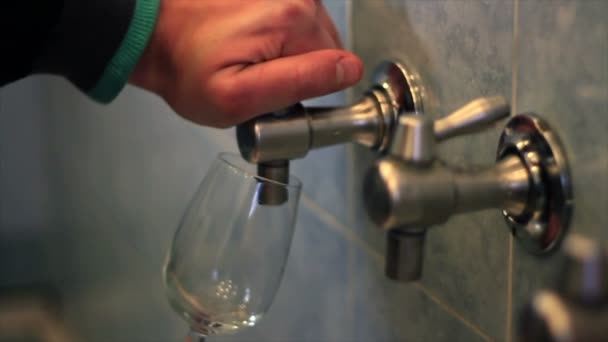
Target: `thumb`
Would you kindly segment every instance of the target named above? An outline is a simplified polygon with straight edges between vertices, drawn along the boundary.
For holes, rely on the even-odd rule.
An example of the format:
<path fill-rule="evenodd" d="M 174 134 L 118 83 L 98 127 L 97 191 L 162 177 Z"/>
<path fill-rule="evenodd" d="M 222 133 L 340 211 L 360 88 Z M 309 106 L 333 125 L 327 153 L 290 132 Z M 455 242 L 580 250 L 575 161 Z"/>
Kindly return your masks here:
<path fill-rule="evenodd" d="M 355 84 L 361 79 L 363 72 L 363 64 L 359 58 L 350 52 L 339 50 L 320 50 L 303 54 L 280 58 L 265 62 L 251 65 L 236 72 L 231 78 L 231 83 L 240 88 L 239 95 L 234 100 L 243 104 L 247 110 L 239 120 L 246 120 L 260 114 L 281 109 L 303 100 L 324 95 L 342 90 Z"/>

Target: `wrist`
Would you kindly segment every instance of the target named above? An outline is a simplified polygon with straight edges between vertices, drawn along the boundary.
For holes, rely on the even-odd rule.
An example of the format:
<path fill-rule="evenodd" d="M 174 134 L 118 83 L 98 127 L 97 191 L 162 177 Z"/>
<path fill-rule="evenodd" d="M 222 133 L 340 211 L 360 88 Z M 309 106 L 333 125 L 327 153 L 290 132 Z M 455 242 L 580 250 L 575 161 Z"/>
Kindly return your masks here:
<path fill-rule="evenodd" d="M 101 77 L 97 83 L 88 94 L 92 98 L 103 103 L 107 103 L 111 101 L 119 94 L 126 84 L 139 61 L 142 57 L 152 35 L 157 19 L 159 10 L 160 0 L 137 0 L 132 19 L 126 34 L 120 46 L 110 61 Z"/>

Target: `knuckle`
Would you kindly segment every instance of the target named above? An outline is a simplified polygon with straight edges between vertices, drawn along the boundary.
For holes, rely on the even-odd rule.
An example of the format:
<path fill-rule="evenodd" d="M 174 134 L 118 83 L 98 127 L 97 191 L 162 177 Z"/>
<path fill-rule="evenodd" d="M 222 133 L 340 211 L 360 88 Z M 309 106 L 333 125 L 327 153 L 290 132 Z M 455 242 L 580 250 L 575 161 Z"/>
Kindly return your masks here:
<path fill-rule="evenodd" d="M 293 24 L 298 21 L 307 19 L 311 19 L 315 17 L 316 7 L 314 0 L 294 0 L 290 1 L 282 1 L 279 6 L 278 13 L 278 21 L 284 23 L 289 23 Z"/>
<path fill-rule="evenodd" d="M 243 104 L 248 102 L 248 93 L 245 89 L 229 79 L 225 79 L 213 82 L 209 86 L 210 101 L 213 107 L 219 112 L 222 119 L 220 124 L 228 126 L 232 121 L 238 121 L 238 118 L 244 115 L 246 108 Z"/>

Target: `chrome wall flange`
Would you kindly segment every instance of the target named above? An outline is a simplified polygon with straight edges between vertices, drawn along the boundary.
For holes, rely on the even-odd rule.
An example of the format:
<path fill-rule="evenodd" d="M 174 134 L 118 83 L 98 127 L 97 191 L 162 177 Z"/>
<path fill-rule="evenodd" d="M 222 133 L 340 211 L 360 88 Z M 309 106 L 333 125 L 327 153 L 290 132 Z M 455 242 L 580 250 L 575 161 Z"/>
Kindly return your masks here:
<path fill-rule="evenodd" d="M 384 129 L 383 138 L 377 149 L 380 153 L 386 152 L 389 148 L 397 121 L 400 115 L 413 113 L 422 114 L 424 110 L 423 100 L 424 96 L 424 87 L 420 76 L 416 70 L 408 63 L 403 60 L 387 60 L 380 63 L 375 69 L 370 80 L 371 87 L 367 94 L 375 98 L 380 108 L 380 112 L 384 113 L 383 118 L 384 122 L 383 129 Z"/>
<path fill-rule="evenodd" d="M 504 130 L 499 141 L 497 156 L 497 160 L 501 160 L 508 156 L 516 155 L 521 159 L 529 174 L 530 188 L 527 205 L 522 212 L 510 212 L 503 209 L 503 214 L 513 234 L 527 251 L 538 255 L 548 253 L 556 249 L 565 235 L 569 226 L 573 209 L 573 194 L 570 173 L 565 151 L 558 136 L 543 119 L 534 114 L 520 114 L 511 118 Z"/>
<path fill-rule="evenodd" d="M 389 60 L 381 63 L 375 70 L 371 79 L 372 86 L 375 88 L 381 88 L 387 92 L 394 108 L 396 116 L 406 113 L 417 113 L 422 114 L 424 110 L 423 100 L 424 96 L 424 87 L 419 73 L 410 64 L 403 60 Z"/>

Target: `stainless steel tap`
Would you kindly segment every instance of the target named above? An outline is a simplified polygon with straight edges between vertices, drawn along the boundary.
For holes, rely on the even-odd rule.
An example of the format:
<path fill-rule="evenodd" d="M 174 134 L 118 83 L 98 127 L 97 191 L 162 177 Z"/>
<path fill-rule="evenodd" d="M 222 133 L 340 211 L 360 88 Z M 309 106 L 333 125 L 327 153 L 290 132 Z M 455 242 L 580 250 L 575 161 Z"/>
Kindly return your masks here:
<path fill-rule="evenodd" d="M 509 106 L 502 97 L 491 97 L 474 100 L 457 111 L 441 119 L 434 121 L 424 116 L 416 115 L 407 115 L 400 118 L 393 143 L 388 157 L 377 161 L 367 174 L 364 184 L 364 200 L 370 217 L 379 226 L 388 230 L 398 227 L 416 225 L 434 225 L 444 223 L 452 214 L 492 207 L 507 207 L 514 210 L 521 210 L 521 203 L 528 195 L 528 176 L 524 165 L 518 158 L 511 156 L 500 161 L 496 166 L 486 170 L 474 172 L 454 171 L 443 163 L 436 161 L 436 144 L 451 137 L 468 134 L 474 131 L 482 129 L 495 122 L 508 116 L 510 112 Z"/>
<path fill-rule="evenodd" d="M 401 113 L 422 111 L 422 88 L 419 76 L 412 69 L 401 62 L 388 61 L 381 64 L 373 74 L 371 87 L 358 102 L 351 106 L 339 108 L 306 108 L 299 104 L 278 112 L 268 114 L 243 123 L 237 127 L 237 141 L 242 157 L 252 163 L 258 164 L 258 175 L 271 180 L 285 183 L 289 173 L 289 160 L 303 158 L 312 149 L 333 145 L 352 142 L 362 145 L 379 152 L 387 150 L 391 140 L 393 128 L 398 117 Z M 287 194 L 269 181 L 262 189 L 260 204 L 275 205 L 285 202 Z"/>
<path fill-rule="evenodd" d="M 370 217 L 379 227 L 388 230 L 386 250 L 386 273 L 389 278 L 404 281 L 416 280 L 421 277 L 425 238 L 428 227 L 443 223 L 453 214 L 491 207 L 507 207 L 512 210 L 521 210 L 520 202 L 525 202 L 528 195 L 528 177 L 525 167 L 517 157 L 510 156 L 499 162 L 496 167 L 480 172 L 466 172 L 454 171 L 436 159 L 436 144 L 456 136 L 468 134 L 485 128 L 510 114 L 510 108 L 504 98 L 497 96 L 476 99 L 448 116 L 434 121 L 422 115 L 407 115 L 400 117 L 388 157 L 378 160 L 369 170 L 364 181 L 364 202 Z"/>
<path fill-rule="evenodd" d="M 555 282 L 535 293 L 521 312 L 518 322 L 517 340 L 524 342 L 540 341 L 587 342 L 596 342 L 605 341 L 608 336 L 608 249 L 601 243 L 580 235 L 572 235 L 567 239 L 563 249 L 563 253 Z"/>
<path fill-rule="evenodd" d="M 488 97 L 475 100 L 449 115 L 434 121 L 421 115 L 405 115 L 399 119 L 388 157 L 378 160 L 369 170 L 364 181 L 364 202 L 370 218 L 380 227 L 387 230 L 386 275 L 393 279 L 403 281 L 418 280 L 421 276 L 425 235 L 427 230 L 432 226 L 444 223 L 453 215 L 491 208 L 500 209 L 517 238 L 533 253 L 542 253 L 552 250 L 561 239 L 568 224 L 571 211 L 571 193 L 567 163 L 559 140 L 542 120 L 533 115 L 522 114 L 512 118 L 502 135 L 496 164 L 484 170 L 457 170 L 436 159 L 436 144 L 456 136 L 468 134 L 480 130 L 510 114 L 510 107 L 502 97 Z"/>
<path fill-rule="evenodd" d="M 369 216 L 380 227 L 388 231 L 386 273 L 390 278 L 406 281 L 419 279 L 421 275 L 425 236 L 429 227 L 446 222 L 451 215 L 491 208 L 500 208 L 514 235 L 530 252 L 538 254 L 553 251 L 566 233 L 572 211 L 572 192 L 568 165 L 563 148 L 556 134 L 544 120 L 534 114 L 522 114 L 511 117 L 500 138 L 496 165 L 481 171 L 456 170 L 436 159 L 436 145 L 453 137 L 472 133 L 483 129 L 510 115 L 509 104 L 501 96 L 479 98 L 447 116 L 433 121 L 424 115 L 425 90 L 418 74 L 407 64 L 391 61 L 381 64 L 373 74 L 371 87 L 358 102 L 351 106 L 339 108 L 305 108 L 301 104 L 256 118 L 237 127 L 238 147 L 243 158 L 258 165 L 261 186 L 258 201 L 264 205 L 279 205 L 287 201 L 287 192 L 277 182 L 288 183 L 290 160 L 305 157 L 311 149 L 351 142 L 365 146 L 384 156 L 371 167 L 364 180 L 364 202 Z"/>

